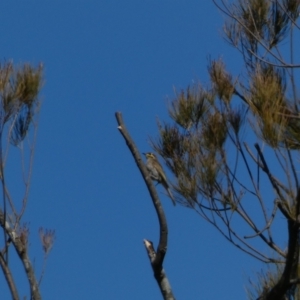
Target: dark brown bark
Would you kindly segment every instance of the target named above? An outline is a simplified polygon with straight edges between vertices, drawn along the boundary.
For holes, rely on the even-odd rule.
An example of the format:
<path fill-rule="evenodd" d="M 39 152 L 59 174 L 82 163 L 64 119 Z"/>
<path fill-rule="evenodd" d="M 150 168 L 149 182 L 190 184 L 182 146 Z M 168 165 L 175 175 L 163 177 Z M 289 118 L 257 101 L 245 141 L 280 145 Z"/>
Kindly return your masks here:
<path fill-rule="evenodd" d="M 288 234 L 289 238 L 288 243 L 288 250 L 285 267 L 281 277 L 277 284 L 268 292 L 264 299 L 269 300 L 283 300 L 285 295 L 292 286 L 297 278 L 297 274 L 299 258 L 299 229 L 300 225 L 299 221 L 300 209 L 300 188 L 297 194 L 295 208 L 295 212 L 294 219 L 287 219 L 288 229 Z"/>

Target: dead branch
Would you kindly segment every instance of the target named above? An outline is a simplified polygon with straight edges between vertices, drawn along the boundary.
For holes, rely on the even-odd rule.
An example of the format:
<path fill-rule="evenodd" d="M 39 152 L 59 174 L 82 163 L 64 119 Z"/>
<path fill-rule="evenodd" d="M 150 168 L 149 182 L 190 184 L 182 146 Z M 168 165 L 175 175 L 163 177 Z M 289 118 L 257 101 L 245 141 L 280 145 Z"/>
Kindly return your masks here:
<path fill-rule="evenodd" d="M 145 182 L 149 192 L 158 217 L 160 229 L 159 245 L 158 245 L 156 253 L 155 253 L 154 249 L 150 251 L 153 254 L 149 255 L 152 268 L 157 282 L 164 298 L 169 300 L 174 299 L 169 282 L 166 277 L 165 273 L 163 269 L 163 261 L 167 250 L 168 234 L 168 230 L 166 218 L 159 198 L 153 183 L 150 177 L 145 165 L 137 148 L 134 142 L 130 136 L 124 124 L 121 112 L 116 112 L 115 115 L 118 124 L 118 128 L 120 132 L 124 138 L 128 147 L 131 152 Z"/>
<path fill-rule="evenodd" d="M 13 300 L 19 300 L 19 296 L 18 293 L 17 288 L 13 279 L 12 274 L 1 252 L 0 255 L 0 264 L 3 271 L 3 273 L 8 284 L 12 297 Z"/>
<path fill-rule="evenodd" d="M 33 267 L 27 254 L 27 250 L 26 246 L 22 241 L 21 237 L 17 235 L 16 231 L 11 229 L 8 223 L 5 219 L 4 214 L 2 210 L 0 210 L 0 225 L 9 237 L 20 259 L 23 264 L 29 283 L 31 294 L 31 299 L 34 300 L 41 300 L 41 296 L 39 291 L 38 284 L 36 280 Z"/>

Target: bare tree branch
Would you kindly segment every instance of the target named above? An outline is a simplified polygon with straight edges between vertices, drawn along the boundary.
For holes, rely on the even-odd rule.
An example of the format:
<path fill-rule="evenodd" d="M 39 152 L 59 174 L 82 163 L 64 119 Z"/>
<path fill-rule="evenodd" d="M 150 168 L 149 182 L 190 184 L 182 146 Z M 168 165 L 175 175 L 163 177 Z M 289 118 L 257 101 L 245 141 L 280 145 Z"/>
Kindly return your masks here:
<path fill-rule="evenodd" d="M 169 282 L 166 277 L 165 273 L 163 269 L 163 263 L 165 255 L 167 251 L 168 234 L 168 230 L 166 218 L 160 201 L 152 180 L 150 177 L 145 165 L 142 160 L 141 156 L 138 150 L 128 132 L 123 121 L 122 115 L 120 112 L 116 112 L 115 115 L 119 126 L 118 127 L 119 131 L 124 138 L 128 147 L 131 152 L 145 182 L 153 202 L 157 215 L 159 221 L 160 231 L 159 244 L 155 253 L 154 249 L 148 250 L 148 247 L 153 248 L 152 243 L 149 247 L 149 244 L 145 244 L 148 251 L 151 263 L 154 273 L 157 282 L 164 298 L 169 300 L 174 299 L 171 288 Z"/>
<path fill-rule="evenodd" d="M 10 270 L 1 252 L 0 254 L 0 264 L 4 275 L 8 284 L 12 298 L 14 300 L 19 300 L 19 296 L 18 293 L 17 288 L 14 281 Z"/>
<path fill-rule="evenodd" d="M 27 254 L 27 250 L 21 237 L 17 235 L 16 231 L 11 229 L 9 225 L 5 220 L 5 218 L 3 213 L 0 209 L 0 225 L 6 232 L 13 244 L 20 259 L 23 264 L 29 283 L 31 294 L 31 296 L 32 300 L 40 300 L 41 296 L 39 291 L 38 284 L 35 277 L 34 270 L 32 266 L 29 258 Z"/>
<path fill-rule="evenodd" d="M 300 213 L 300 190 L 298 190 L 296 201 L 296 209 L 294 217 L 294 220 L 289 219 L 287 220 L 289 236 L 287 257 L 284 270 L 282 275 L 280 279 L 276 285 L 272 288 L 270 292 L 268 292 L 265 299 L 268 300 L 282 300 L 287 291 L 291 285 L 291 280 L 297 279 L 298 275 L 297 269 L 298 271 L 299 251 L 299 230 L 300 224 L 298 220 Z"/>

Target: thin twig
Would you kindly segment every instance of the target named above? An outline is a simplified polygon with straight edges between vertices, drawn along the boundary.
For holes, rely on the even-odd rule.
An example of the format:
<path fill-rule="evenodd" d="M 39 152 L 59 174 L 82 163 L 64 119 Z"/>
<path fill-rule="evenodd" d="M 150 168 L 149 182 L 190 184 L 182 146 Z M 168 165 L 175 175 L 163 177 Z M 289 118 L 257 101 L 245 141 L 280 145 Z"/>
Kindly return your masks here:
<path fill-rule="evenodd" d="M 284 201 L 284 198 L 281 193 L 276 182 L 275 181 L 272 174 L 271 173 L 265 160 L 260 148 L 258 144 L 256 142 L 255 147 L 259 154 L 261 160 L 264 167 L 263 171 L 266 173 L 273 187 L 276 191 L 278 195 L 279 196 L 281 201 Z"/>
<path fill-rule="evenodd" d="M 276 200 L 275 203 L 273 210 L 271 214 L 271 216 L 265 227 L 261 230 L 253 235 L 244 236 L 245 239 L 253 238 L 258 236 L 270 227 L 276 215 L 276 212 L 278 208 L 278 203 Z"/>

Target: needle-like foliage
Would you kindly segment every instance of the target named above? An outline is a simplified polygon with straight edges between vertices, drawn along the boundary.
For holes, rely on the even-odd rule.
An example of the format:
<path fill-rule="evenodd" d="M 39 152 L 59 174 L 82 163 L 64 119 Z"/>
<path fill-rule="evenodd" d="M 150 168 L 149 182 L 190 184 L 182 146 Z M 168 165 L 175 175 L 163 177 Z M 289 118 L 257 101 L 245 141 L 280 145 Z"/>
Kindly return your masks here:
<path fill-rule="evenodd" d="M 0 181 L 2 200 L 0 207 L 0 225 L 2 229 L 2 237 L 0 245 L 0 265 L 12 297 L 12 299 L 20 299 L 19 293 L 19 289 L 14 280 L 14 273 L 11 266 L 10 254 L 14 252 L 20 260 L 21 265 L 23 266 L 30 289 L 30 299 L 36 300 L 41 299 L 39 287 L 40 282 L 36 278 L 35 271 L 29 257 L 29 244 L 30 232 L 27 222 L 24 226 L 22 220 L 27 204 L 29 192 L 38 119 L 40 104 L 39 93 L 41 89 L 43 81 L 42 74 L 42 65 L 34 67 L 29 64 L 25 64 L 19 67 L 14 66 L 11 62 L 0 65 Z M 40 231 L 42 246 L 45 253 L 44 262 L 46 260 L 54 239 L 54 231 L 47 231 L 44 233 Z M 6 165 L 11 162 L 17 165 L 19 153 L 11 149 L 12 145 L 21 154 L 20 169 L 20 176 L 14 175 L 12 184 L 6 170 Z M 44 273 L 44 267 L 43 267 L 41 279 Z M 21 177 L 21 183 L 17 181 Z"/>
<path fill-rule="evenodd" d="M 299 38 L 299 27 L 297 22 L 300 10 L 300 0 L 240 0 L 228 2 L 222 0 L 214 2 L 227 17 L 224 27 L 225 39 L 241 53 L 241 62 L 244 66 L 241 74 L 234 74 L 228 70 L 223 60 L 210 60 L 208 65 L 209 83 L 205 85 L 198 83 L 176 94 L 169 107 L 169 115 L 173 121 L 166 123 L 159 123 L 159 137 L 151 140 L 153 147 L 162 157 L 174 175 L 173 188 L 179 203 L 194 210 L 219 230 L 225 238 L 238 248 L 261 261 L 279 266 L 271 276 L 258 277 L 257 296 L 261 299 L 297 299 L 300 276 L 298 271 L 300 215 L 300 189 L 298 179 L 300 140 L 300 100 L 296 82 L 300 61 L 294 61 L 294 40 Z M 278 232 L 278 226 L 285 229 L 285 238 L 282 232 Z"/>

